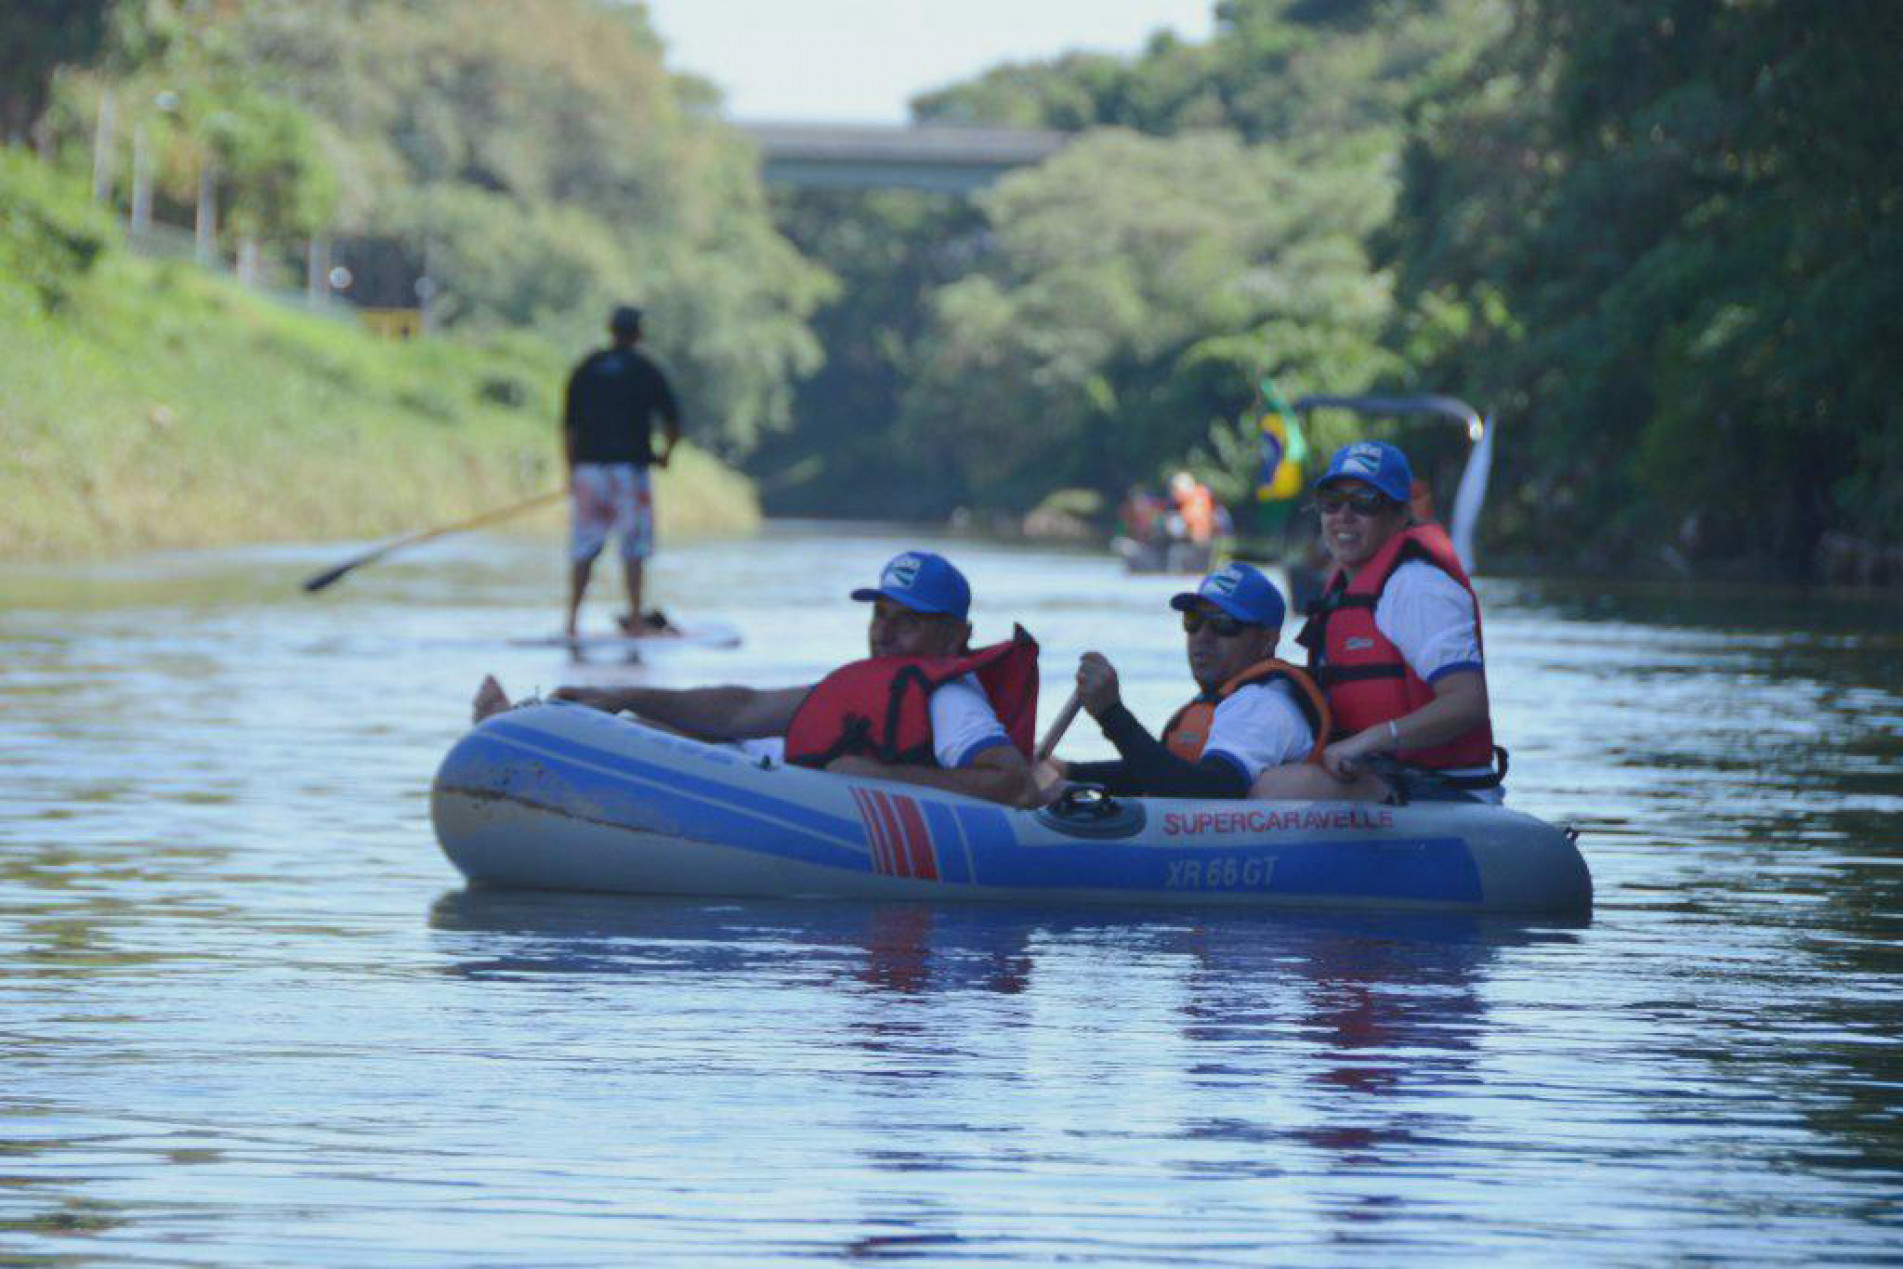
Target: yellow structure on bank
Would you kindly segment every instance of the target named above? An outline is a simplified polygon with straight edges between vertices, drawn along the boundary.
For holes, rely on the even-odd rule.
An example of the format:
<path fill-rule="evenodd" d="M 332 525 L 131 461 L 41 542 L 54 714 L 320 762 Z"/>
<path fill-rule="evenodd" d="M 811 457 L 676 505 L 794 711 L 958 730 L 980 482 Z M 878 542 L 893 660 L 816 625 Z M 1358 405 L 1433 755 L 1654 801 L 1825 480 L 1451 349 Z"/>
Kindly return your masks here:
<path fill-rule="evenodd" d="M 365 308 L 358 309 L 359 318 L 363 325 L 379 337 L 395 340 L 406 340 L 419 338 L 424 334 L 423 315 L 420 308 Z"/>

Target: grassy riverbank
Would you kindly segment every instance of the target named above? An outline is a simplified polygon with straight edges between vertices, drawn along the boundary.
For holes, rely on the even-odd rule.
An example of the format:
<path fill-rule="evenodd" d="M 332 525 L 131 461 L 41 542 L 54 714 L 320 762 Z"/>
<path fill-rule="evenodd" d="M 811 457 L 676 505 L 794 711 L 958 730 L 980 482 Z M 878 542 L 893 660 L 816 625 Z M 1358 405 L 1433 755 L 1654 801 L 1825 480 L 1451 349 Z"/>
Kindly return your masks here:
<path fill-rule="evenodd" d="M 0 559 L 59 559 L 246 541 L 376 536 L 452 520 L 521 498 L 560 482 L 557 399 L 565 365 L 562 356 L 525 338 L 475 344 L 439 338 L 405 345 L 373 339 L 354 324 L 285 306 L 185 264 L 140 259 L 125 252 L 117 228 L 89 206 L 82 189 L 16 152 L 0 150 L 0 454 Z M 750 484 L 702 452 L 685 449 L 661 479 L 659 498 L 663 535 L 744 531 L 758 521 Z"/>

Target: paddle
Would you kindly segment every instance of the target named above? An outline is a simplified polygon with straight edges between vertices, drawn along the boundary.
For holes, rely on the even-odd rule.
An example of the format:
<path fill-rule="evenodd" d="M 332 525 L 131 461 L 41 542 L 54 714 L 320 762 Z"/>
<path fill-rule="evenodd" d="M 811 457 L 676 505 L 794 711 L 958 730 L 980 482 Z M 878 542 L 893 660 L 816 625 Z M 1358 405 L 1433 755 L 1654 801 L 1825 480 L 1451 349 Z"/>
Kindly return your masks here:
<path fill-rule="evenodd" d="M 356 568 L 374 561 L 401 549 L 453 533 L 478 527 L 517 515 L 566 496 L 566 488 L 542 493 L 514 504 L 487 512 L 459 521 L 425 530 L 385 543 L 311 577 L 302 584 L 305 592 L 316 592 L 331 585 Z"/>
<path fill-rule="evenodd" d="M 1048 759 L 1057 744 L 1074 720 L 1081 707 L 1081 695 L 1075 689 L 1047 730 L 1037 749 L 1033 762 L 1033 766 Z"/>

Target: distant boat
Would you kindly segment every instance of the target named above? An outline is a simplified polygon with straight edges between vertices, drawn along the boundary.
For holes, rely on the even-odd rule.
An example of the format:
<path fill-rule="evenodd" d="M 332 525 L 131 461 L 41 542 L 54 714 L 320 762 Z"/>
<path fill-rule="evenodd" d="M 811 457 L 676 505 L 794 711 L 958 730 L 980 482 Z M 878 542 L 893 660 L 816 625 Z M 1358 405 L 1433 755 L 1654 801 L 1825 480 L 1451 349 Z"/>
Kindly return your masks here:
<path fill-rule="evenodd" d="M 1214 544 L 1173 539 L 1161 541 L 1144 542 L 1122 536 L 1112 539 L 1112 549 L 1123 559 L 1126 570 L 1132 573 L 1147 574 L 1165 573 L 1200 574 L 1210 571 L 1214 556 Z"/>

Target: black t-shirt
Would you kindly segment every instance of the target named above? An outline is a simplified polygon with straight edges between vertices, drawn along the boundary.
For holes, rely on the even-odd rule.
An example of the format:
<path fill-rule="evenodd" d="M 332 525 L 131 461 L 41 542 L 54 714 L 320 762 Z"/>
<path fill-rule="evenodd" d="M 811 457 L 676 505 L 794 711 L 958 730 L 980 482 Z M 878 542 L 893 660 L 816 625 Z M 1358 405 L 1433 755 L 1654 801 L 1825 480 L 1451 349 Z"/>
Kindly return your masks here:
<path fill-rule="evenodd" d="M 680 411 L 666 377 L 650 359 L 634 348 L 613 347 L 590 354 L 572 372 L 567 387 L 564 420 L 573 435 L 572 462 L 649 464 L 654 458 L 649 427 L 655 414 L 677 425 Z"/>

